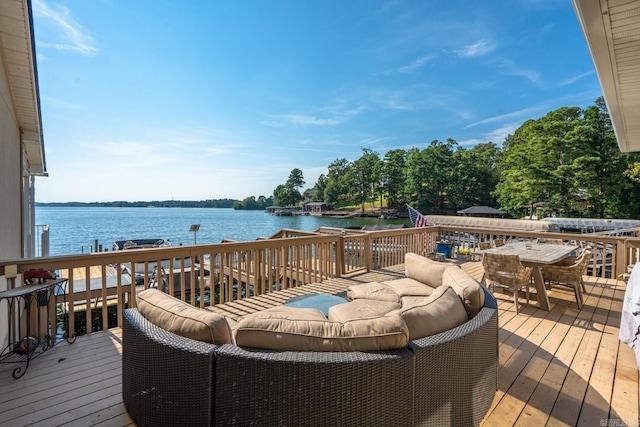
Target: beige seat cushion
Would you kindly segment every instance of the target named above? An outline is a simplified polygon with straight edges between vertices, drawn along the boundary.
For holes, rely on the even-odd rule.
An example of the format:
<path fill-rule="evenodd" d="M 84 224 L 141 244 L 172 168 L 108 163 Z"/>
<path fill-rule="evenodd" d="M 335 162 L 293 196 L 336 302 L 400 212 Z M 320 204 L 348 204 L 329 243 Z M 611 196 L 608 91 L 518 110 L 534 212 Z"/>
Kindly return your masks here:
<path fill-rule="evenodd" d="M 401 297 L 410 296 L 428 296 L 432 294 L 434 290 L 434 288 L 430 286 L 411 278 L 403 278 L 382 282 L 386 285 L 392 289 L 397 294 Z"/>
<path fill-rule="evenodd" d="M 441 286 L 434 291 L 432 295 L 421 301 L 416 300 L 414 304 L 403 305 L 401 309 L 390 312 L 386 316 L 393 316 L 400 315 L 407 325 L 409 329 L 409 339 L 413 340 L 437 334 L 454 328 L 464 323 L 468 320 L 467 314 L 463 304 L 460 298 L 451 286 Z"/>
<path fill-rule="evenodd" d="M 405 256 L 405 275 L 407 278 L 411 278 L 435 288 L 436 288 L 442 285 L 442 275 L 444 270 L 451 264 L 434 261 L 416 254 L 414 253 L 407 253 Z"/>
<path fill-rule="evenodd" d="M 225 317 L 211 311 L 194 307 L 157 289 L 147 289 L 137 294 L 137 307 L 142 316 L 155 325 L 177 335 L 196 340 L 220 345 L 233 342 L 231 329 Z"/>
<path fill-rule="evenodd" d="M 346 322 L 332 322 L 323 317 L 314 320 L 306 319 L 291 319 L 291 313 L 284 313 L 266 310 L 249 315 L 239 321 L 236 331 L 236 342 L 238 346 L 285 351 L 366 351 L 395 349 L 406 347 L 408 343 L 408 331 L 407 326 L 400 316 L 385 316 L 373 319 L 363 319 Z"/>
<path fill-rule="evenodd" d="M 481 285 L 472 277 L 460 268 L 455 266 L 451 266 L 446 268 L 443 274 L 443 286 L 451 286 L 462 299 L 469 318 L 472 318 L 477 315 L 483 306 L 485 301 L 485 295 Z"/>
<path fill-rule="evenodd" d="M 401 300 L 401 307 L 408 307 L 413 306 L 420 305 L 424 303 L 428 297 L 429 296 L 403 296 Z"/>
<path fill-rule="evenodd" d="M 328 319 L 331 321 L 340 322 L 346 322 L 352 320 L 380 317 L 392 311 L 400 308 L 401 306 L 399 302 L 380 301 L 365 299 L 358 299 L 347 303 L 333 306 L 329 309 Z"/>
<path fill-rule="evenodd" d="M 366 299 L 391 302 L 400 303 L 400 296 L 391 288 L 383 283 L 375 282 L 361 284 L 348 286 L 347 295 L 351 300 L 362 299 Z"/>
<path fill-rule="evenodd" d="M 262 318 L 286 319 L 293 320 L 320 320 L 324 321 L 327 319 L 321 310 L 314 308 L 302 308 L 286 306 L 282 305 L 273 307 L 254 313 L 243 316 L 243 318 L 254 316 L 259 313 Z"/>

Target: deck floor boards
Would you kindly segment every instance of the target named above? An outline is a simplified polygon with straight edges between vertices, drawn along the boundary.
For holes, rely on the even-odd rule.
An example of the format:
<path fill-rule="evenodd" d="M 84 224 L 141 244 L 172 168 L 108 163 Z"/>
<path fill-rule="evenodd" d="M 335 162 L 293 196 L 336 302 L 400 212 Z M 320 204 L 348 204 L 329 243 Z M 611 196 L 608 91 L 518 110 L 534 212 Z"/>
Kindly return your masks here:
<path fill-rule="evenodd" d="M 511 294 L 495 291 L 499 306 L 499 358 L 498 389 L 482 426 L 600 425 L 622 421 L 629 425 L 639 425 L 639 375 L 633 350 L 617 340 L 625 282 L 610 279 L 588 278 L 584 307 L 578 311 L 571 288 L 555 286 L 550 290 L 551 311 L 536 309 L 535 297 L 529 306 L 522 306 L 520 315 L 516 315 Z M 24 377 L 15 381 L 10 374 L 19 364 L 0 363 L 0 425 L 69 426 L 127 426 L 135 424 L 129 416 L 121 398 L 121 328 L 80 336 L 74 344 L 62 342 L 32 361 Z M 398 265 L 384 270 L 358 274 L 298 288 L 292 288 L 216 307 L 216 311 L 236 319 L 245 314 L 283 303 L 288 298 L 303 293 L 318 292 L 340 294 L 351 284 L 387 280 L 402 276 L 404 266 Z M 480 281 L 483 272 L 480 262 L 468 262 L 461 266 Z"/>

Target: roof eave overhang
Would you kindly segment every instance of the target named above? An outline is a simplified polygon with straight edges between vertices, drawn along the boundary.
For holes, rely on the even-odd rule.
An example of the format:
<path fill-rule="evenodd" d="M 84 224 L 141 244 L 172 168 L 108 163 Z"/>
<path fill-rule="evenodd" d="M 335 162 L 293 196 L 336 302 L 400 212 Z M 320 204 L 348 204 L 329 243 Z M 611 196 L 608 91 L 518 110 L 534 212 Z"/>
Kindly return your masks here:
<path fill-rule="evenodd" d="M 610 0 L 572 0 L 575 11 L 586 40 L 590 52 L 621 152 L 640 151 L 640 123 L 637 119 L 640 114 L 640 49 L 634 49 L 640 45 L 640 1 L 618 2 L 610 9 Z"/>
<path fill-rule="evenodd" d="M 0 47 L 6 66 L 6 72 L 11 92 L 17 123 L 19 127 L 22 146 L 25 154 L 26 166 L 26 174 L 34 176 L 46 176 L 47 172 L 41 115 L 35 43 L 32 16 L 31 0 L 20 0 L 16 1 L 0 1 Z"/>

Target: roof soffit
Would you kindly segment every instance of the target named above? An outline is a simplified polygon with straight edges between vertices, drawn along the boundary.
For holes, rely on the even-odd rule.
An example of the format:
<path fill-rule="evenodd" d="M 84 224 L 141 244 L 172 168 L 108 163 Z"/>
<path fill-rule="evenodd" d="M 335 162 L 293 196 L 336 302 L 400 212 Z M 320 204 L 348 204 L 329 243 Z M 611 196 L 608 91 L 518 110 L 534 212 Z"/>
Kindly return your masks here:
<path fill-rule="evenodd" d="M 11 92 L 16 118 L 21 131 L 22 142 L 28 166 L 28 173 L 32 175 L 46 175 L 46 165 L 42 133 L 40 107 L 34 45 L 32 35 L 31 7 L 29 0 L 1 0 L 0 5 L 0 50 Z"/>

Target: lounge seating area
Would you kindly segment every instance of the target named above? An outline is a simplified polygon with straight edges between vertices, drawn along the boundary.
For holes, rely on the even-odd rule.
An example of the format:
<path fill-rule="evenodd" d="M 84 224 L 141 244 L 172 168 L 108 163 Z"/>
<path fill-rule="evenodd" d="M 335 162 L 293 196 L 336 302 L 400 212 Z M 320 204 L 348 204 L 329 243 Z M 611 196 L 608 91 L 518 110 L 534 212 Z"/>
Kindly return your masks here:
<path fill-rule="evenodd" d="M 522 309 L 520 315 L 516 316 L 511 297 L 496 292 L 499 315 L 499 343 L 498 390 L 481 426 L 506 425 L 538 426 L 547 424 L 576 425 L 582 420 L 621 420 L 630 425 L 638 419 L 638 371 L 633 350 L 617 339 L 625 281 L 585 276 L 585 305 L 578 311 L 571 290 L 561 286 L 551 286 L 550 293 L 551 311 L 545 311 L 533 304 Z M 73 345 L 62 342 L 32 362 L 28 374 L 19 380 L 12 379 L 13 364 L 0 364 L 0 409 L 6 422 L 15 425 L 55 425 L 112 426 L 135 425 L 122 400 L 122 328 L 114 328 L 79 337 Z M 404 277 L 404 264 L 398 264 L 390 267 L 288 289 L 238 302 L 216 305 L 215 311 L 233 319 L 283 303 L 289 298 L 309 292 L 345 295 L 350 286 L 371 282 L 384 282 Z M 484 271 L 480 262 L 467 262 L 459 266 L 479 281 Z M 150 353 L 145 356 L 150 365 L 157 362 Z M 358 416 L 358 408 L 353 406 L 354 417 Z"/>
<path fill-rule="evenodd" d="M 453 264 L 436 262 L 409 252 L 405 258 L 405 276 L 392 280 L 354 284 L 347 289 L 348 302 L 330 307 L 327 318 L 318 309 L 277 306 L 233 319 L 208 309 L 198 309 L 152 288 L 139 294 L 137 308 L 125 310 L 123 333 L 123 399 L 129 413 L 138 425 L 293 425 L 321 423 L 331 420 L 334 425 L 478 425 L 488 411 L 497 389 L 498 343 L 497 303 L 493 296 L 466 272 Z"/>

